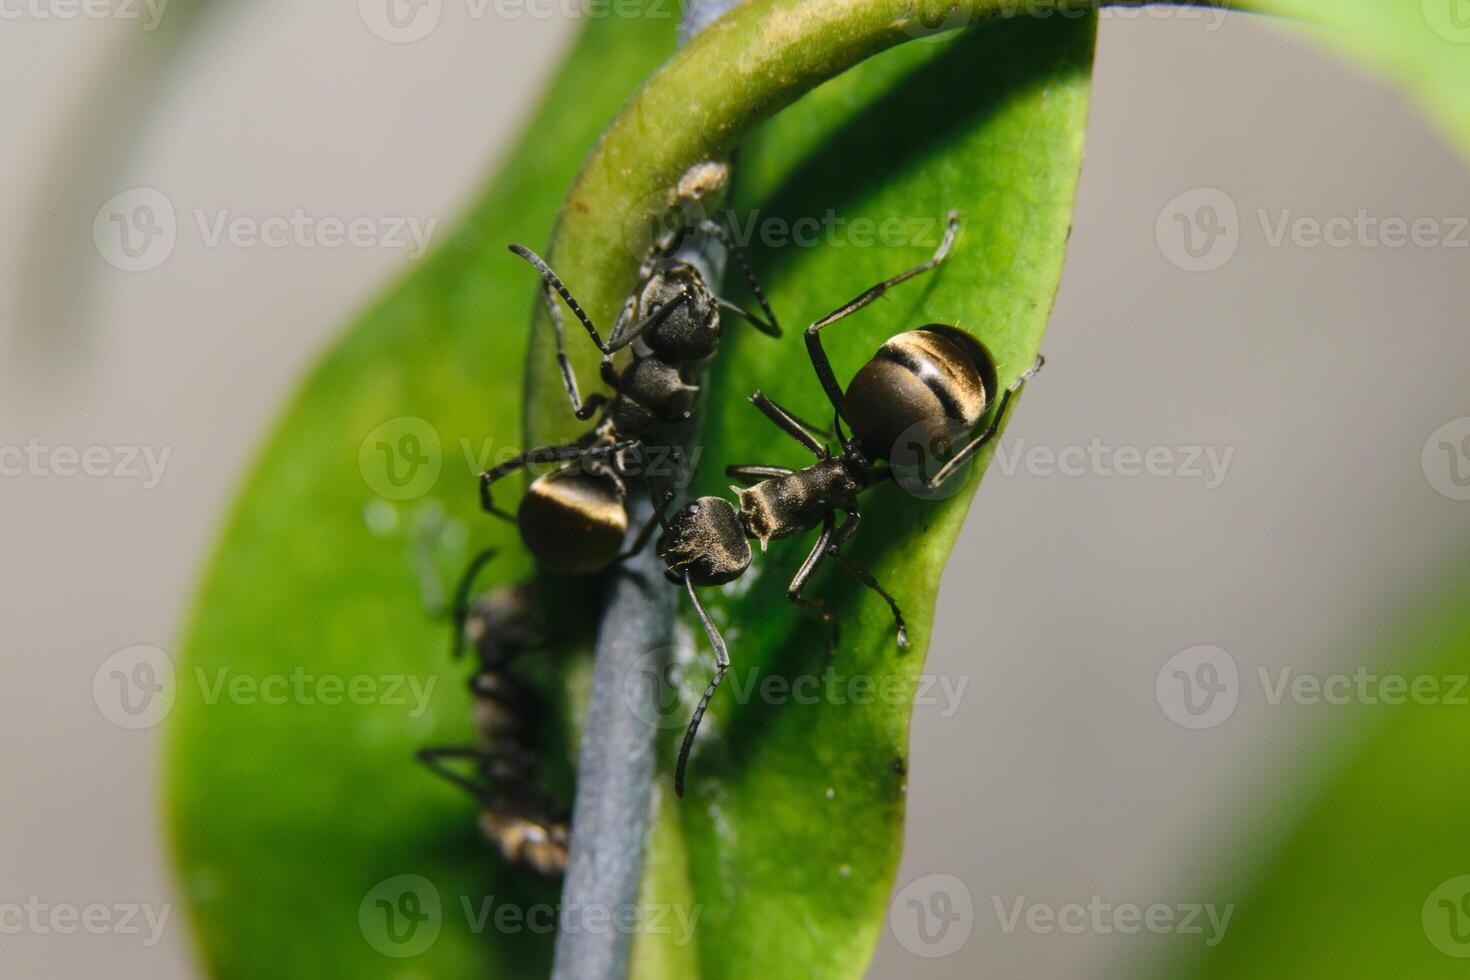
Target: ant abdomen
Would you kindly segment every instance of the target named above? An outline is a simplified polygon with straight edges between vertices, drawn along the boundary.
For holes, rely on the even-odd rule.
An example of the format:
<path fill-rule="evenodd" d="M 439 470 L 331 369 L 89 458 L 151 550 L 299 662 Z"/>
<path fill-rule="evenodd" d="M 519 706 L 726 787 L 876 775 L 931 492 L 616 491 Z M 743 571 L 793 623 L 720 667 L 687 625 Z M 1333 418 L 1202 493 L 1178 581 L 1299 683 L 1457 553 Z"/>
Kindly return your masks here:
<path fill-rule="evenodd" d="M 510 862 L 526 866 L 543 875 L 550 877 L 564 873 L 568 858 L 570 831 L 569 821 L 559 816 L 544 823 L 514 814 L 488 809 L 481 814 L 481 826 L 487 837 L 497 842 L 505 859 Z"/>
<path fill-rule="evenodd" d="M 978 340 L 958 328 L 935 323 L 891 337 L 856 375 L 846 389 L 843 409 L 855 436 L 872 460 L 888 459 L 905 445 L 918 444 L 941 454 L 977 426 L 995 399 L 998 378 L 992 356 Z"/>
<path fill-rule="evenodd" d="M 522 540 L 538 561 L 552 570 L 570 574 L 592 574 L 608 566 L 618 556 L 628 529 L 624 486 L 611 474 L 590 472 L 574 466 L 549 472 L 532 481 L 519 507 L 517 521 Z"/>

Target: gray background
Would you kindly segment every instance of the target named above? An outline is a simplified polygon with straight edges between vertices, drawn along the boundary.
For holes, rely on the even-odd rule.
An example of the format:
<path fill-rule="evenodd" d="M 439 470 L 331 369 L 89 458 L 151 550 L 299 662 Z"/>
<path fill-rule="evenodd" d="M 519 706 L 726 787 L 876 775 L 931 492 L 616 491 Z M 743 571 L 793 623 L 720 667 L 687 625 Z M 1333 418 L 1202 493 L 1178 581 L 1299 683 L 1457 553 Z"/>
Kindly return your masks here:
<path fill-rule="evenodd" d="M 1421 446 L 1440 424 L 1470 414 L 1467 249 L 1270 246 L 1256 214 L 1443 216 L 1470 215 L 1465 166 L 1398 95 L 1255 21 L 1146 14 L 1104 20 L 1087 158 L 1065 281 L 1046 346 L 1052 362 L 1012 425 L 1007 446 L 1208 446 L 1235 452 L 1220 488 L 1186 477 L 1047 476 L 992 468 L 945 578 L 929 671 L 968 681 L 956 713 L 922 706 L 915 717 L 908 844 L 898 886 L 942 870 L 962 878 L 974 909 L 970 938 L 948 959 L 922 959 L 885 929 L 873 976 L 1132 977 L 1139 962 L 1186 951 L 1199 938 L 1003 932 L 992 902 L 1234 902 L 1239 880 L 1220 876 L 1222 853 L 1260 854 L 1285 827 L 1292 767 L 1328 736 L 1336 708 L 1268 704 L 1253 680 L 1256 666 L 1351 671 L 1369 655 L 1371 638 L 1470 543 L 1470 505 L 1436 493 L 1421 466 Z M 135 56 L 136 24 L 9 20 L 0 31 L 0 80 L 9 94 L 0 150 L 0 444 L 172 446 L 164 482 L 26 476 L 0 479 L 0 599 L 10 672 L 0 690 L 0 902 L 171 902 L 173 893 L 159 829 L 156 732 L 122 732 L 98 714 L 91 675 L 110 653 L 139 642 L 170 648 L 205 549 L 241 471 L 284 396 L 336 326 L 407 259 L 384 249 L 210 249 L 188 234 L 162 268 L 131 277 L 104 265 L 90 243 L 91 214 L 113 190 L 149 184 L 179 202 L 263 215 L 299 206 L 316 213 L 417 215 L 450 224 L 522 117 L 574 26 L 563 17 L 469 20 L 463 4 L 446 4 L 444 25 L 417 45 L 386 44 L 365 29 L 354 3 L 261 2 L 228 8 L 202 23 L 161 96 L 136 117 L 116 120 L 134 147 L 103 186 L 56 184 L 78 139 L 105 158 L 111 138 L 86 111 L 103 67 Z M 9 976 L 184 977 L 196 972 L 187 932 L 175 916 L 154 948 L 128 936 L 0 935 Z M 1205 643 L 1225 647 L 1244 681 L 1235 715 L 1212 730 L 1189 731 L 1168 720 L 1154 696 L 1155 674 L 1174 653 Z M 1178 193 L 1219 187 L 1238 205 L 1238 250 L 1218 270 L 1181 271 L 1156 238 L 1156 219 Z"/>

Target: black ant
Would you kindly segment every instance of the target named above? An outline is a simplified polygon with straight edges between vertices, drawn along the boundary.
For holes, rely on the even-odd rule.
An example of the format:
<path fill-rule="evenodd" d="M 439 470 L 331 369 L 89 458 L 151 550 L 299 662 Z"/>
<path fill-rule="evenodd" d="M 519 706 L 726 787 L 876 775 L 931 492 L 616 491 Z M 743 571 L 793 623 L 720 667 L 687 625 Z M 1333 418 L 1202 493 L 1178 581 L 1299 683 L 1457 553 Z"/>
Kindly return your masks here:
<path fill-rule="evenodd" d="M 455 635 L 453 657 L 462 657 L 466 638 L 474 643 L 480 667 L 471 679 L 479 744 L 467 747 L 422 748 L 416 755 L 428 768 L 469 792 L 481 805 L 480 827 L 508 861 L 550 877 L 562 874 L 567 864 L 570 828 L 568 811 L 543 789 L 537 728 L 544 710 L 534 690 L 512 666 L 537 638 L 529 584 L 493 589 L 471 604 L 468 597 L 476 574 L 495 554 L 487 551 L 472 562 L 460 583 L 454 608 Z M 473 761 L 473 776 L 465 776 L 445 762 L 449 760 Z"/>
<path fill-rule="evenodd" d="M 690 419 L 698 392 L 700 366 L 717 351 L 721 332 L 721 310 L 734 313 L 771 337 L 780 336 L 781 330 L 746 259 L 724 228 L 711 220 L 700 220 L 657 239 L 641 265 L 638 286 L 629 296 L 606 341 L 548 264 L 524 246 L 512 245 L 509 249 L 532 265 L 544 279 L 543 297 L 552 318 L 562 379 L 577 418 L 585 421 L 602 412 L 594 428 L 575 443 L 535 448 L 479 475 L 483 509 L 517 524 L 524 544 L 545 567 L 573 574 L 592 574 L 645 547 L 657 523 L 650 520 L 628 552 L 619 552 L 628 530 L 626 477 L 642 468 L 638 460 L 657 428 Z M 716 239 L 739 264 L 764 315 L 764 320 L 717 296 L 686 250 L 697 237 L 691 231 Z M 553 293 L 561 297 L 602 353 L 601 377 L 613 394 L 592 393 L 584 402 L 565 352 L 563 322 Z M 531 482 L 515 516 L 496 507 L 489 488 L 498 480 L 531 464 L 561 464 Z M 704 163 L 693 168 L 680 183 L 676 200 L 686 206 L 725 181 L 724 166 Z M 636 343 L 633 360 L 619 373 L 612 365 L 613 354 Z"/>
<path fill-rule="evenodd" d="M 840 550 L 860 528 L 860 493 L 899 475 L 892 464 L 895 451 L 925 447 L 948 458 L 932 477 L 919 483 L 924 490 L 936 490 L 997 435 L 1015 395 L 1043 364 L 1041 358 L 1005 390 L 996 406 L 997 374 L 992 356 L 978 340 L 959 328 L 933 323 L 890 337 L 844 390 L 835 377 L 819 332 L 870 304 L 891 288 L 938 266 L 947 256 L 958 228 L 959 214 L 950 213 L 942 243 L 929 261 L 876 285 L 807 328 L 805 338 L 815 372 L 835 411 L 834 428 L 842 450 L 835 456 L 818 436 L 825 435 L 757 391 L 750 399 L 765 417 L 815 455 L 817 462 L 800 470 L 764 465 L 730 466 L 727 475 L 752 485 L 737 490 L 739 507 L 720 497 L 701 497 L 667 518 L 656 548 L 672 582 L 684 585 L 716 654 L 715 674 L 693 713 L 680 749 L 675 774 L 676 793 L 682 797 L 688 757 L 701 719 L 731 663 L 725 642 L 697 596 L 696 587 L 723 585 L 742 575 L 753 558 L 749 540 L 767 543 L 821 527 L 820 537 L 788 587 L 787 597 L 831 624 L 833 619 L 820 602 L 802 594 L 822 562 L 830 557 L 887 603 L 896 622 L 898 646 L 907 647 L 906 626 L 897 602 L 869 572 Z M 844 419 L 853 430 L 850 440 L 842 430 Z M 951 453 L 959 437 L 974 435 Z M 992 421 L 973 435 L 988 413 Z M 673 499 L 665 494 L 659 514 Z M 837 511 L 847 515 L 839 525 Z"/>

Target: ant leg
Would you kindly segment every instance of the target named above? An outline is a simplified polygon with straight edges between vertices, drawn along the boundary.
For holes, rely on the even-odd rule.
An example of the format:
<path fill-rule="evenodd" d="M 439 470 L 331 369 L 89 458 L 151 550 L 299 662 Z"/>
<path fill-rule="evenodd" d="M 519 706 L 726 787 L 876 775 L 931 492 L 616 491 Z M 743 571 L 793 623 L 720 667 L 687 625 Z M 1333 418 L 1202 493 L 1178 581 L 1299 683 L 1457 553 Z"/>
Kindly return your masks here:
<path fill-rule="evenodd" d="M 714 650 L 716 659 L 716 671 L 692 716 L 679 751 L 675 773 L 675 790 L 678 797 L 683 799 L 687 763 L 696 733 L 711 700 L 730 665 L 727 647 L 722 637 L 698 598 L 690 574 L 687 570 L 684 575 L 684 585 Z"/>
<path fill-rule="evenodd" d="M 836 649 L 841 627 L 821 599 L 808 599 L 802 593 L 824 560 L 830 554 L 835 522 L 833 514 L 829 511 L 824 515 L 822 532 L 810 553 L 788 587 L 787 596 L 791 602 L 813 613 L 829 629 L 828 646 L 829 654 Z"/>
<path fill-rule="evenodd" d="M 772 328 L 772 326 L 759 319 L 753 314 L 736 304 L 720 297 L 715 297 L 716 304 L 719 308 L 737 316 L 746 322 L 755 326 L 767 336 L 780 337 L 781 333 L 779 327 Z"/>
<path fill-rule="evenodd" d="M 466 777 L 443 762 L 447 759 L 472 759 L 478 762 L 481 758 L 481 751 L 473 748 L 447 747 L 431 747 L 417 750 L 415 754 L 417 760 L 433 772 L 464 790 L 477 800 L 484 802 L 490 794 L 489 788 Z"/>
<path fill-rule="evenodd" d="M 761 392 L 757 391 L 748 399 L 779 428 L 814 454 L 820 460 L 828 457 L 827 448 L 814 437 L 803 422 L 775 403 Z"/>
<path fill-rule="evenodd" d="M 604 351 L 606 357 L 630 345 L 647 330 L 660 322 L 681 306 L 688 302 L 690 298 L 686 289 L 679 297 L 669 304 L 657 308 L 645 318 L 629 328 L 627 324 L 631 316 L 632 300 L 624 309 L 614 326 L 612 334 Z"/>
<path fill-rule="evenodd" d="M 464 649 L 466 626 L 470 611 L 470 593 L 475 579 L 482 568 L 497 555 L 498 551 L 494 548 L 486 548 L 473 558 L 463 573 L 456 589 L 454 603 L 452 607 L 452 618 L 454 629 L 454 638 L 452 650 L 452 659 L 460 660 Z"/>
<path fill-rule="evenodd" d="M 621 391 L 621 380 L 610 358 L 604 358 L 599 368 L 602 381 L 611 389 L 615 391 Z"/>
<path fill-rule="evenodd" d="M 490 492 L 490 485 L 506 476 L 534 464 L 577 461 L 612 457 L 637 445 L 637 441 L 631 440 L 607 445 L 590 447 L 579 444 L 568 444 L 543 447 L 523 453 L 512 459 L 480 474 L 480 492 L 482 509 L 512 523 L 516 523 L 516 517 L 495 505 Z"/>
<path fill-rule="evenodd" d="M 998 434 L 1013 403 L 1013 397 L 1019 394 L 1026 382 L 1040 371 L 1046 362 L 1039 354 L 1035 364 L 1020 376 L 1004 393 L 991 422 L 984 431 L 973 439 L 948 460 L 933 477 L 925 482 L 926 489 L 933 490 L 939 487 Z"/>
<path fill-rule="evenodd" d="M 758 281 L 743 252 L 722 225 L 705 218 L 696 225 L 699 230 L 719 240 L 740 267 L 750 287 L 766 318 L 764 322 L 740 307 L 721 299 L 716 299 L 719 305 L 742 318 L 768 336 L 781 337 L 782 331 Z"/>
<path fill-rule="evenodd" d="M 900 648 L 907 648 L 908 644 L 905 620 L 896 601 L 876 580 L 872 574 L 846 555 L 841 552 L 841 547 L 854 536 L 861 522 L 861 514 L 853 507 L 847 510 L 847 520 L 838 528 L 828 549 L 828 554 L 835 559 L 864 586 L 874 591 L 886 601 L 895 620 L 897 631 L 897 643 Z"/>
<path fill-rule="evenodd" d="M 647 545 L 655 530 L 667 525 L 667 509 L 675 497 L 674 492 L 665 490 L 655 502 L 653 514 L 640 530 L 630 547 L 617 555 L 614 561 L 623 561 L 640 553 Z"/>
<path fill-rule="evenodd" d="M 726 468 L 726 476 L 740 481 L 748 485 L 768 479 L 782 477 L 791 475 L 794 471 L 788 467 L 759 465 L 733 465 Z"/>
<path fill-rule="evenodd" d="M 844 391 L 836 378 L 819 336 L 819 331 L 863 308 L 882 296 L 889 289 L 936 267 L 947 257 L 957 231 L 960 219 L 957 211 L 951 211 L 948 216 L 944 237 L 934 255 L 926 262 L 874 286 L 808 327 L 805 333 L 805 341 L 817 376 L 833 405 L 838 411 L 842 410 Z"/>
<path fill-rule="evenodd" d="M 797 415 L 784 407 L 780 406 L 767 396 L 761 393 L 760 398 L 772 405 L 807 432 L 823 439 L 830 439 L 834 437 L 834 428 L 823 428 Z M 840 416 L 834 422 L 835 430 L 840 432 Z"/>

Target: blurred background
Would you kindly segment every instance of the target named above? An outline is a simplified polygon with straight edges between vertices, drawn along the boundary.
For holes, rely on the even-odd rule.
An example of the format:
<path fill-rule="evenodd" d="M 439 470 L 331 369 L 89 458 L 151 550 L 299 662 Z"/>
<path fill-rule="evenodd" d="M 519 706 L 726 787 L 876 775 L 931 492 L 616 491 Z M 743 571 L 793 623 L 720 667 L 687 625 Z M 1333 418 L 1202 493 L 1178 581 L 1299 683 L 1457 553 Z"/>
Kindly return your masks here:
<path fill-rule="evenodd" d="M 942 959 L 916 955 L 912 936 L 885 929 L 873 977 L 1119 978 L 1199 948 L 1205 936 L 1007 928 L 1014 909 L 1080 903 L 1230 906 L 1332 770 L 1321 758 L 1357 736 L 1346 707 L 1275 696 L 1262 678 L 1390 669 L 1394 632 L 1428 586 L 1461 567 L 1470 539 L 1470 330 L 1470 188 L 1465 164 L 1397 94 L 1266 22 L 1222 12 L 1145 10 L 1103 16 L 1087 156 L 1064 283 L 1046 344 L 1050 362 L 1011 426 L 945 576 L 928 672 L 967 680 L 962 695 L 916 709 L 906 853 L 895 892 L 938 872 L 958 877 L 973 909 L 962 944 Z M 0 31 L 0 79 L 10 94 L 0 140 L 0 596 L 10 673 L 0 692 L 0 903 L 138 903 L 165 910 L 176 900 L 159 819 L 158 729 L 124 731 L 97 710 L 92 676 L 112 653 L 141 643 L 169 650 L 231 492 L 286 396 L 337 327 L 418 255 L 411 229 L 450 228 L 534 101 L 576 25 L 565 17 L 476 18 L 450 4 L 440 28 L 413 45 L 380 40 L 351 3 L 175 3 L 133 5 L 138 19 L 8 15 Z M 178 912 L 135 935 L 0 929 L 0 959 L 12 977 L 190 977 L 200 973 Z M 312 247 L 212 240 L 214 221 L 296 214 L 404 217 L 403 245 Z M 98 247 L 115 195 L 144 188 L 186 213 L 166 260 Z M 1380 223 L 1434 219 L 1414 241 Z"/>

